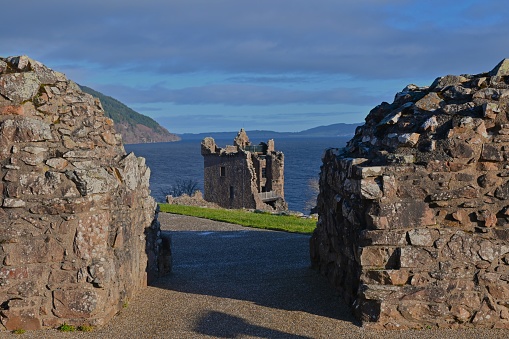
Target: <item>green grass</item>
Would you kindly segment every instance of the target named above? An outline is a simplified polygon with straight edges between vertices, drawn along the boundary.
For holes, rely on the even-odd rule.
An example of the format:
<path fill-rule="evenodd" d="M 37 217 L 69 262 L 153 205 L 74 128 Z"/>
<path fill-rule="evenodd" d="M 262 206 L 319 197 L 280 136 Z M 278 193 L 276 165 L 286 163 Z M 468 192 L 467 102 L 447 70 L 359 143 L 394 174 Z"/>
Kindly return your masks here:
<path fill-rule="evenodd" d="M 89 332 L 93 331 L 93 327 L 88 325 L 81 325 L 77 327 L 77 330 L 83 332 Z"/>
<path fill-rule="evenodd" d="M 161 211 L 164 212 L 192 216 L 218 221 L 231 223 L 249 227 L 290 232 L 306 234 L 311 234 L 316 226 L 316 220 L 289 215 L 275 215 L 268 213 L 257 213 L 241 210 L 215 209 L 191 206 L 163 204 L 159 204 Z"/>
<path fill-rule="evenodd" d="M 61 332 L 72 332 L 76 331 L 76 330 L 75 326 L 67 324 L 64 322 L 65 323 L 61 325 L 56 329 L 59 330 Z"/>

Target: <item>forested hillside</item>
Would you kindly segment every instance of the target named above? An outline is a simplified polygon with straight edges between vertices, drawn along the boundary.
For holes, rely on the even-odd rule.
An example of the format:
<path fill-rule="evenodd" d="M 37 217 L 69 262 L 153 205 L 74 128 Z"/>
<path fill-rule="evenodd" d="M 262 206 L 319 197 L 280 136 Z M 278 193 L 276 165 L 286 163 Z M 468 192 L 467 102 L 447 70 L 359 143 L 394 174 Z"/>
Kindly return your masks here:
<path fill-rule="evenodd" d="M 124 143 L 129 144 L 141 143 L 160 142 L 176 141 L 181 139 L 176 135 L 171 133 L 150 117 L 140 114 L 114 98 L 105 95 L 88 87 L 79 85 L 83 91 L 100 99 L 102 105 L 106 115 L 115 122 L 115 130 L 122 135 Z"/>

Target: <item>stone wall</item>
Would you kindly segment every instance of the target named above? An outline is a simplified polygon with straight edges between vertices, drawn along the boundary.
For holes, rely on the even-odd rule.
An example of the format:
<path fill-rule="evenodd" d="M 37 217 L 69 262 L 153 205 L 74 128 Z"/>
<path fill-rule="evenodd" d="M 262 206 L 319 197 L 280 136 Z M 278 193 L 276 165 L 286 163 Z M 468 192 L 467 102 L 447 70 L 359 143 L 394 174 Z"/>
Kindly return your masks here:
<path fill-rule="evenodd" d="M 460 327 L 509 328 L 509 60 L 504 60 L 491 72 L 475 75 L 447 76 L 439 78 L 429 87 L 408 86 L 396 96 L 392 104 L 384 103 L 374 108 L 366 118 L 366 123 L 358 128 L 355 136 L 344 149 L 330 149 L 325 152 L 320 177 L 320 193 L 318 199 L 319 220 L 311 241 L 311 261 L 337 288 L 366 327 L 392 329 L 442 327 Z"/>
<path fill-rule="evenodd" d="M 236 153 L 208 156 L 210 155 L 204 155 L 204 197 L 206 201 L 213 202 L 224 208 L 236 209 L 249 208 L 256 208 L 257 203 L 263 204 L 252 192 L 257 192 L 256 183 L 251 180 L 255 168 L 249 166 L 248 160 L 243 153 L 235 152 Z M 223 167 L 224 175 L 220 174 Z"/>
<path fill-rule="evenodd" d="M 150 196 L 149 185 L 150 171 L 143 158 L 125 153 L 120 136 L 114 133 L 113 121 L 105 117 L 99 100 L 82 92 L 78 86 L 64 76 L 27 57 L 0 58 L 0 308 L 0 320 L 5 329 L 34 329 L 57 326 L 63 323 L 74 324 L 102 325 L 118 312 L 131 297 L 150 280 L 170 269 L 169 237 L 161 237 L 155 203 Z"/>

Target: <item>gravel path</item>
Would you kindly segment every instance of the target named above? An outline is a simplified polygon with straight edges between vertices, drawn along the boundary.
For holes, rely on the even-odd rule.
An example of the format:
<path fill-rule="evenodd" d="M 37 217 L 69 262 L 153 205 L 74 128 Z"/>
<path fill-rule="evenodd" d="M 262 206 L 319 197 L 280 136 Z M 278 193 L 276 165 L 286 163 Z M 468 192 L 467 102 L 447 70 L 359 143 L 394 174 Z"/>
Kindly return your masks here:
<path fill-rule="evenodd" d="M 172 274 L 159 280 L 156 284 L 145 289 L 107 325 L 90 333 L 61 333 L 55 330 L 34 331 L 19 335 L 0 332 L 0 338 L 213 338 L 286 338 L 291 339 L 312 338 L 509 338 L 509 331 L 489 330 L 433 330 L 390 332 L 375 332 L 362 329 L 351 315 L 349 309 L 332 290 L 324 278 L 309 268 L 308 247 L 309 236 L 245 228 L 240 226 L 191 217 L 160 213 L 162 229 L 172 231 L 173 241 L 174 266 Z"/>

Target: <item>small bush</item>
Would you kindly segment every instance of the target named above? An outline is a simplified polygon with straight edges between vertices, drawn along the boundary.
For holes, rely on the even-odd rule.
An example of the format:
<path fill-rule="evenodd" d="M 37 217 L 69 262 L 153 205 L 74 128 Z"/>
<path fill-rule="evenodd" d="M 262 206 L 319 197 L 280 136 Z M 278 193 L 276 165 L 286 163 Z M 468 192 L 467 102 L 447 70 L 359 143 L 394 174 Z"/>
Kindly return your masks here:
<path fill-rule="evenodd" d="M 190 179 L 177 179 L 170 187 L 167 191 L 163 191 L 163 193 L 165 197 L 169 195 L 173 196 L 174 198 L 177 197 L 184 195 L 192 196 L 198 189 L 198 182 L 194 180 Z"/>
<path fill-rule="evenodd" d="M 24 334 L 26 331 L 27 330 L 21 329 L 17 329 L 11 332 L 14 334 Z"/>
<path fill-rule="evenodd" d="M 83 332 L 90 332 L 94 329 L 93 328 L 92 326 L 85 325 L 81 325 L 77 327 L 77 330 Z"/>
<path fill-rule="evenodd" d="M 73 325 L 69 325 L 64 322 L 65 323 L 61 325 L 56 329 L 62 332 L 72 332 L 76 331 L 76 329 Z"/>

